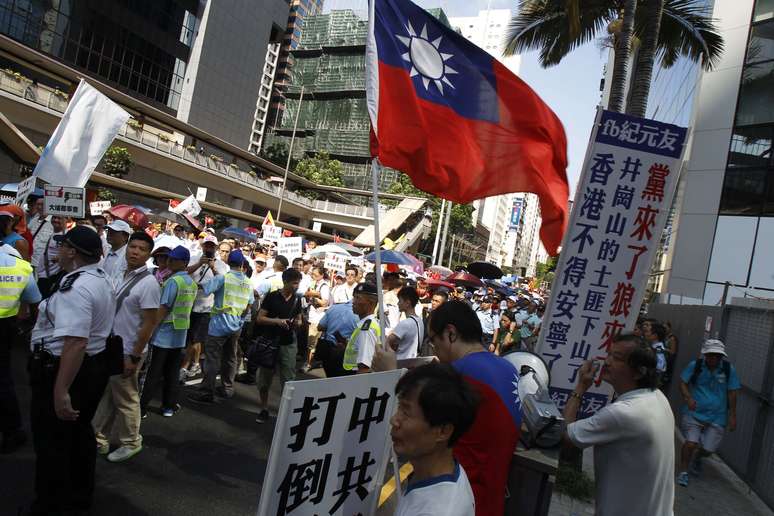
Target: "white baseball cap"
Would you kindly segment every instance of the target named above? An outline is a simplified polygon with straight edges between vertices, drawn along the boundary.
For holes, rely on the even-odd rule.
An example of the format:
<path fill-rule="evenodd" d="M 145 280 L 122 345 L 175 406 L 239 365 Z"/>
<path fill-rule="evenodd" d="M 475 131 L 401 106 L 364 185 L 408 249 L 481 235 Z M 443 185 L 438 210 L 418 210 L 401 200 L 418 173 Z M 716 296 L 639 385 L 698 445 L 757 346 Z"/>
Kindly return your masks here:
<path fill-rule="evenodd" d="M 125 221 L 118 219 L 114 219 L 111 223 L 106 225 L 106 228 L 116 231 L 131 234 L 132 232 L 131 226 Z"/>
<path fill-rule="evenodd" d="M 725 347 L 723 342 L 717 339 L 708 339 L 702 344 L 701 353 L 703 355 L 715 353 L 728 357 L 725 351 Z"/>

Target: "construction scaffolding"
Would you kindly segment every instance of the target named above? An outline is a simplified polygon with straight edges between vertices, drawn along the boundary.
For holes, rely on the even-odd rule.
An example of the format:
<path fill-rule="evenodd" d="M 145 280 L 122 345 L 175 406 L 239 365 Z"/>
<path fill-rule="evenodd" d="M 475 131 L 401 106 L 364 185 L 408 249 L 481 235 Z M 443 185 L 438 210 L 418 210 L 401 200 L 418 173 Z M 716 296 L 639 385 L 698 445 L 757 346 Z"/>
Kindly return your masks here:
<path fill-rule="evenodd" d="M 329 13 L 306 18 L 298 47 L 291 51 L 290 85 L 286 88 L 284 112 L 273 133 L 265 136 L 265 146 L 281 140 L 289 146 L 302 89 L 304 89 L 293 152 L 295 158 L 301 159 L 305 156 L 324 150 L 343 163 L 345 185 L 352 188 L 371 189 L 369 139 L 370 122 L 367 109 L 365 87 L 365 50 L 367 31 L 367 21 L 361 18 L 352 10 L 336 10 Z M 397 178 L 397 171 L 383 167 L 380 179 L 380 189 L 386 191 Z"/>

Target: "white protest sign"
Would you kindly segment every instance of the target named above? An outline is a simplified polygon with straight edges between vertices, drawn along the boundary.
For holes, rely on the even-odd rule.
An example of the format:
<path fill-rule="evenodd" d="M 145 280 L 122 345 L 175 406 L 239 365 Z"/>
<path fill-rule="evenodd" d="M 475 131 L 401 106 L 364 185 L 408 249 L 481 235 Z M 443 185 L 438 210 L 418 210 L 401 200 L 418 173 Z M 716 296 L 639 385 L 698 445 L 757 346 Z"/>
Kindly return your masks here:
<path fill-rule="evenodd" d="M 32 174 L 50 183 L 78 187 L 83 187 L 119 131 L 131 116 L 118 105 L 83 80 L 82 79 L 57 127 L 49 140 L 36 165 Z"/>
<path fill-rule="evenodd" d="M 376 509 L 388 454 L 389 421 L 395 406 L 394 388 L 404 370 L 314 380 L 288 382 L 284 388 L 260 498 L 258 516 L 330 514 L 351 515 L 358 514 L 373 515 Z"/>
<path fill-rule="evenodd" d="M 353 257 L 349 259 L 350 263 L 355 266 L 358 267 L 362 268 L 364 265 L 365 261 L 363 257 L 361 256 L 356 256 L 358 257 Z"/>
<path fill-rule="evenodd" d="M 312 231 L 317 232 L 321 232 L 322 226 L 322 222 L 316 221 L 313 223 Z"/>
<path fill-rule="evenodd" d="M 20 182 L 18 185 L 17 192 L 14 200 L 16 204 L 21 205 L 24 203 L 29 194 L 33 192 L 35 188 L 36 184 L 37 177 L 33 175 Z"/>
<path fill-rule="evenodd" d="M 325 254 L 324 265 L 325 268 L 331 270 L 344 274 L 345 272 L 348 256 L 346 255 L 329 252 Z"/>
<path fill-rule="evenodd" d="M 174 213 L 188 215 L 192 217 L 198 216 L 201 211 L 201 207 L 198 202 L 193 195 L 189 195 L 175 207 L 170 207 L 169 210 Z"/>
<path fill-rule="evenodd" d="M 634 327 L 645 292 L 650 268 L 660 241 L 678 179 L 687 129 L 676 126 L 606 111 L 599 111 L 578 187 L 541 332 L 538 351 L 551 370 L 551 395 L 560 408 L 564 406 L 577 381 L 577 371 L 584 360 L 604 360 L 615 336 Z M 598 379 L 581 401 L 581 418 L 593 414 L 609 401 L 613 389 Z"/>
<path fill-rule="evenodd" d="M 262 225 L 263 234 L 263 238 L 267 240 L 277 242 L 282 236 L 283 231 L 281 227 L 273 225 Z"/>
<path fill-rule="evenodd" d="M 196 195 L 195 197 L 197 201 L 202 202 L 206 201 L 206 197 L 208 189 L 204 187 L 198 187 L 197 190 Z"/>
<path fill-rule="evenodd" d="M 286 237 L 277 239 L 277 255 L 285 256 L 290 263 L 296 258 L 301 257 L 303 254 L 302 237 Z"/>
<path fill-rule="evenodd" d="M 112 205 L 110 201 L 96 201 L 89 203 L 89 211 L 92 216 L 99 215 L 110 209 Z"/>
<path fill-rule="evenodd" d="M 44 189 L 44 194 L 45 214 L 52 215 L 77 218 L 85 218 L 85 189 L 76 187 L 58 186 L 47 185 Z"/>

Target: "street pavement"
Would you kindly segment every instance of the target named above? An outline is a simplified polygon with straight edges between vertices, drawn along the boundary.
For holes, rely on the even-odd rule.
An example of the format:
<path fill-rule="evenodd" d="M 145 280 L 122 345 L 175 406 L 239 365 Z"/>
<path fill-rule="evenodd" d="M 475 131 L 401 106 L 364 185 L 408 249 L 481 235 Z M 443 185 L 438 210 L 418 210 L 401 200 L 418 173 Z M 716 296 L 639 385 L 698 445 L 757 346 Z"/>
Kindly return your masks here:
<path fill-rule="evenodd" d="M 187 401 L 186 396 L 196 385 L 182 387 L 180 393 L 181 410 L 172 418 L 162 417 L 158 409 L 158 399 L 151 403 L 149 417 L 142 421 L 143 451 L 126 462 L 114 464 L 101 457 L 97 457 L 95 502 L 92 514 L 118 516 L 171 516 L 256 515 L 275 422 L 273 417 L 265 424 L 255 423 L 258 399 L 257 388 L 236 383 L 236 397 L 208 407 Z M 14 454 L 0 456 L 0 516 L 17 516 L 21 508 L 28 507 L 33 497 L 34 453 L 30 441 Z M 12 354 L 12 367 L 20 403 L 28 429 L 29 392 L 25 367 L 26 355 L 24 348 L 15 347 Z M 270 398 L 274 416 L 279 402 L 279 383 L 275 380 Z M 394 510 L 394 494 L 377 514 L 386 516 Z"/>
<path fill-rule="evenodd" d="M 94 515 L 129 516 L 179 516 L 251 515 L 256 513 L 275 422 L 273 418 L 263 425 L 255 423 L 258 392 L 255 387 L 236 384 L 236 397 L 208 407 L 188 402 L 186 396 L 195 386 L 181 388 L 180 402 L 183 408 L 172 418 L 163 418 L 158 411 L 158 401 L 151 404 L 151 414 L 142 422 L 143 451 L 125 463 L 113 464 L 98 456 Z M 675 514 L 679 516 L 706 516 L 711 514 L 765 516 L 774 514 L 717 458 L 707 462 L 703 478 L 693 479 L 689 488 L 676 487 Z M 17 516 L 20 509 L 28 506 L 33 497 L 34 454 L 30 442 L 12 455 L 0 455 L 0 516 Z M 12 355 L 12 366 L 22 410 L 26 416 L 29 405 L 29 392 L 25 367 L 26 354 L 23 348 L 14 348 Z M 550 511 L 550 516 L 593 515 L 593 506 L 555 493 Z M 384 502 L 376 516 L 392 515 L 395 505 L 395 495 L 388 487 L 383 493 Z M 276 380 L 270 398 L 275 414 L 279 397 L 279 386 Z"/>

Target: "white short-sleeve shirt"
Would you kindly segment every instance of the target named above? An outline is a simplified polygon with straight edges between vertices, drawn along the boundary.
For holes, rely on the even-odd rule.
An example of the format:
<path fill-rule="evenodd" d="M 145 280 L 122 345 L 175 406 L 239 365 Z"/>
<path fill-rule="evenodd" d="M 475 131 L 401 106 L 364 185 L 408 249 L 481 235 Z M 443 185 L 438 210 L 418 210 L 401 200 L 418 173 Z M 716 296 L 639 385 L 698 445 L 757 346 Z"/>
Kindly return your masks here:
<path fill-rule="evenodd" d="M 365 322 L 375 319 L 375 315 L 370 315 L 360 320 L 358 325 L 361 329 L 355 340 L 354 345 L 357 351 L 357 364 L 362 364 L 370 368 L 375 351 L 376 346 L 378 342 L 378 338 L 373 329 L 362 329 L 367 323 Z"/>
<path fill-rule="evenodd" d="M 596 488 L 596 515 L 601 516 L 669 516 L 673 514 L 675 449 L 674 444 L 674 419 L 669 403 L 660 390 L 638 389 L 624 394 L 589 418 L 571 423 L 567 428 L 568 437 L 577 447 L 584 448 L 594 445 L 594 457 Z"/>
<path fill-rule="evenodd" d="M 473 493 L 468 479 L 463 467 L 456 463 L 454 473 L 408 484 L 395 512 L 395 516 L 475 516 L 475 503 Z"/>
<path fill-rule="evenodd" d="M 105 350 L 105 342 L 113 326 L 115 311 L 115 296 L 111 285 L 103 270 L 96 264 L 82 267 L 64 276 L 60 283 L 60 289 L 40 304 L 37 320 L 31 336 L 31 346 L 43 341 L 46 349 L 58 357 L 61 353 L 65 337 L 79 337 L 87 339 L 86 353 L 92 356 Z M 78 276 L 67 289 L 68 279 L 77 273 Z"/>
<path fill-rule="evenodd" d="M 161 289 L 153 274 L 148 274 L 134 285 L 124 299 L 114 319 L 113 332 L 122 337 L 123 342 L 124 354 L 131 354 L 137 340 L 138 332 L 142 323 L 142 310 L 153 309 L 158 309 L 160 303 Z M 144 266 L 133 271 L 129 271 L 117 288 L 116 299 L 121 296 L 136 276 L 149 270 Z"/>
<path fill-rule="evenodd" d="M 418 353 L 418 349 L 423 339 L 424 335 L 423 323 L 419 317 L 412 315 L 398 323 L 392 333 L 399 339 L 398 347 L 396 354 L 396 359 L 406 359 L 415 358 Z"/>

